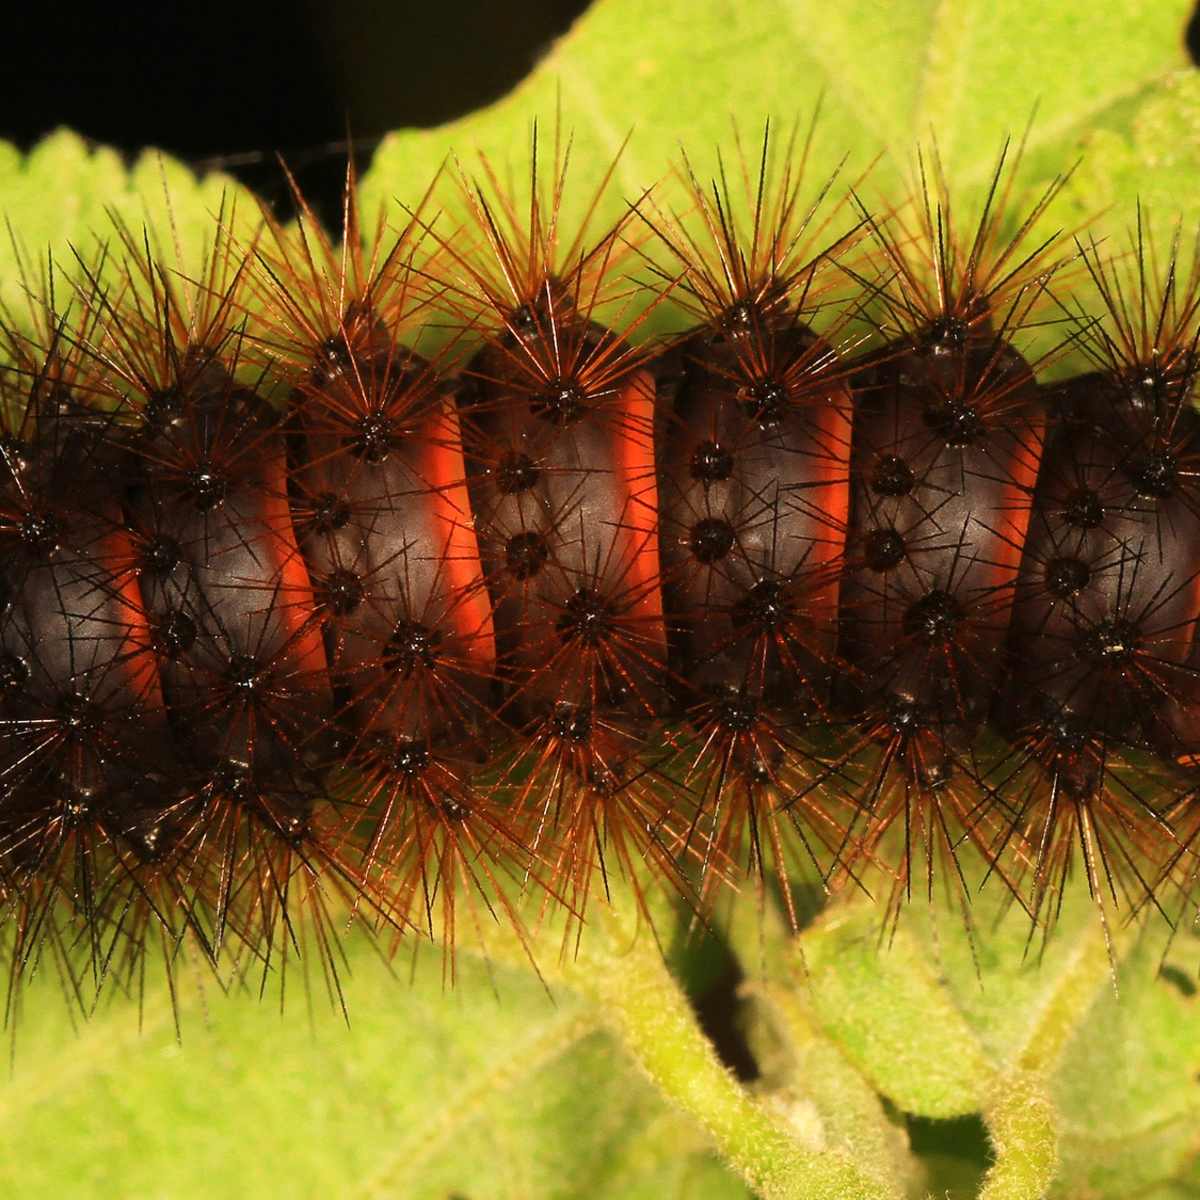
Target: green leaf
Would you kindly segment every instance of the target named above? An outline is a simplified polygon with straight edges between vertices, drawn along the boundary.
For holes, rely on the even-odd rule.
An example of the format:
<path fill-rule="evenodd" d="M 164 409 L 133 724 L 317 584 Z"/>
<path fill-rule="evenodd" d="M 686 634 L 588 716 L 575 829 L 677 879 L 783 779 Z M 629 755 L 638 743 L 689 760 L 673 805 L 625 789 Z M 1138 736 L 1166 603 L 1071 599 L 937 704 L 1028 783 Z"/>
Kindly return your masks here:
<path fill-rule="evenodd" d="M 659 1100 L 603 1026 L 603 1015 L 590 1001 L 563 985 L 548 994 L 531 974 L 460 954 L 458 987 L 445 990 L 435 952 L 409 982 L 386 972 L 363 937 L 348 938 L 350 1027 L 316 994 L 308 1011 L 299 978 L 292 978 L 286 1012 L 249 994 L 204 994 L 200 977 L 185 976 L 180 987 L 184 1041 L 176 1042 L 169 1000 L 162 988 L 151 989 L 140 1031 L 134 1005 L 115 1002 L 79 1030 L 71 1029 L 55 978 L 40 978 L 27 998 L 13 1073 L 0 1089 L 4 1153 L 0 1155 L 0 1192 L 20 1197 L 154 1195 L 181 1198 L 242 1195 L 369 1196 L 440 1200 L 452 1195 L 500 1200 L 659 1200 L 734 1200 L 746 1190 L 717 1165 L 702 1133 Z"/>
<path fill-rule="evenodd" d="M 170 268 L 195 275 L 212 238 L 218 212 L 245 222 L 258 212 L 253 197 L 230 177 L 213 173 L 200 180 L 176 159 L 146 150 L 130 167 L 111 148 L 91 148 L 76 134 L 61 130 L 43 140 L 24 158 L 11 144 L 0 142 L 0 215 L 7 223 L 12 236 L 0 238 L 0 302 L 13 319 L 23 323 L 28 310 L 27 287 L 39 295 L 48 252 L 69 277 L 76 268 L 76 253 L 91 266 L 97 259 L 99 247 L 114 240 L 111 214 L 117 214 L 137 237 L 148 228 Z"/>
<path fill-rule="evenodd" d="M 987 1118 L 999 1160 L 982 1195 L 989 1198 L 1046 1194 L 1072 1198 L 1132 1196 L 1178 1176 L 1200 1153 L 1200 1028 L 1193 974 L 1197 939 L 1181 932 L 1160 971 L 1168 931 L 1153 922 L 1143 931 L 1117 930 L 1112 936 L 1121 967 L 1114 977 L 1106 941 L 1083 887 L 1069 890 L 1058 927 L 1043 948 L 1029 942 L 1027 918 L 995 892 L 983 892 L 973 905 L 974 946 L 950 908 L 916 901 L 903 913 L 893 936 L 882 936 L 879 911 L 862 898 L 834 905 L 800 938 L 793 986 L 774 1016 L 806 1032 L 811 1021 L 876 1090 L 908 1114 L 941 1119 L 982 1111 Z M 756 987 L 767 996 L 784 982 L 776 978 Z"/>
<path fill-rule="evenodd" d="M 1100 991 L 1078 1022 L 1078 1030 L 1053 1078 L 1052 1095 L 1061 1115 L 1062 1181 L 1054 1194 L 1069 1197 L 1132 1195 L 1178 1175 L 1200 1153 L 1200 999 L 1194 986 L 1197 941 L 1190 936 L 1173 952 L 1166 977 L 1158 974 L 1164 941 L 1161 930 L 1145 935 L 1125 964 L 1119 994 L 1110 988 Z"/>
<path fill-rule="evenodd" d="M 878 911 L 871 905 L 835 906 L 802 940 L 809 973 L 809 1002 L 829 1036 L 880 1092 L 904 1111 L 939 1119 L 980 1111 L 993 1072 L 981 1043 L 940 980 L 940 966 L 929 947 L 902 926 L 887 947 L 882 946 Z"/>
<path fill-rule="evenodd" d="M 1164 223 L 1182 217 L 1186 226 L 1195 227 L 1200 206 L 1195 185 L 1200 128 L 1200 74 L 1193 70 L 1173 75 L 1147 94 L 1131 112 L 1127 132 L 1101 127 L 1088 133 L 1082 142 L 1083 160 L 1072 189 L 1080 209 L 1094 211 L 1113 207 L 1128 210 L 1131 198 L 1140 198 Z"/>
<path fill-rule="evenodd" d="M 602 211 L 612 219 L 649 184 L 664 178 L 682 140 L 698 157 L 730 141 L 731 119 L 753 137 L 764 118 L 806 118 L 821 95 L 825 111 L 811 160 L 815 176 L 824 176 L 848 153 L 847 179 L 882 153 L 871 190 L 893 201 L 910 170 L 914 145 L 933 132 L 955 188 L 968 192 L 987 181 L 1003 137 L 1019 134 L 1037 107 L 1028 149 L 1030 183 L 1051 177 L 1085 153 L 1072 195 L 1080 211 L 1092 215 L 1111 204 L 1124 224 L 1139 193 L 1172 215 L 1200 216 L 1200 194 L 1191 182 L 1200 163 L 1200 97 L 1182 45 L 1191 0 L 1038 3 L 1034 0 L 918 0 L 882 7 L 874 0 L 827 4 L 812 0 L 668 0 L 649 6 L 637 0 L 598 0 L 548 54 L 534 74 L 499 103 L 436 130 L 399 132 L 384 140 L 363 183 L 364 201 L 415 201 L 449 154 L 485 150 L 505 171 L 527 170 L 530 127 L 535 118 L 548 127 L 559 102 L 575 139 L 569 207 L 578 214 L 629 132 L 634 132 Z M 65 262 L 68 242 L 87 247 L 94 236 L 108 234 L 104 209 L 112 205 L 136 225 L 146 218 L 166 238 L 164 181 L 186 261 L 199 250 L 222 196 L 242 190 L 221 175 L 197 179 L 171 158 L 147 151 L 130 170 L 113 150 L 90 149 L 76 136 L 60 131 L 26 155 L 0 142 L 0 208 L 28 252 L 36 257 L 49 244 Z M 0 294 L 10 307 L 20 299 L 12 248 L 0 240 Z"/>
<path fill-rule="evenodd" d="M 1200 167 L 1200 139 L 1178 136 L 1200 120 L 1200 104 L 1186 71 L 1183 31 L 1191 0 L 1038 3 L 1034 0 L 911 0 L 883 7 L 875 0 L 830 4 L 814 0 L 666 0 L 649 6 L 636 0 L 599 0 L 552 50 L 532 77 L 494 106 L 438 130 L 397 132 L 382 144 L 364 184 L 368 198 L 399 197 L 412 202 L 450 152 L 468 158 L 477 148 L 516 173 L 527 169 L 530 124 L 536 118 L 548 126 L 560 99 L 568 127 L 574 131 L 575 212 L 590 199 L 588 182 L 601 178 L 630 130 L 634 135 L 617 168 L 621 190 L 631 198 L 664 176 L 682 141 L 695 156 L 729 144 L 732 119 L 753 139 L 765 118 L 805 118 L 823 95 L 822 122 L 812 156 L 813 173 L 822 179 L 848 154 L 848 178 L 882 152 L 872 189 L 892 201 L 911 168 L 914 145 L 933 133 L 954 187 L 966 191 L 986 184 L 1004 136 L 1019 136 L 1036 108 L 1028 152 L 1031 181 L 1050 179 L 1096 143 L 1099 172 L 1110 152 L 1127 160 L 1119 176 L 1109 174 L 1104 198 L 1127 207 L 1149 182 L 1142 168 L 1167 159 L 1180 183 Z M 1170 210 L 1200 216 L 1200 198 L 1191 185 L 1172 188 Z M 1082 185 L 1072 193 L 1081 209 L 1094 216 L 1100 207 Z M 624 199 L 618 193 L 605 199 L 609 218 L 621 214 Z"/>
<path fill-rule="evenodd" d="M 879 1095 L 849 1061 L 846 1048 L 823 1036 L 807 1009 L 796 984 L 761 980 L 744 985 L 746 1038 L 762 1073 L 760 1087 L 770 1098 L 771 1105 L 785 1113 L 794 1124 L 807 1130 L 812 1145 L 837 1147 L 882 1178 L 913 1184 L 920 1172 L 909 1151 L 908 1139 L 899 1122 L 887 1112 Z"/>

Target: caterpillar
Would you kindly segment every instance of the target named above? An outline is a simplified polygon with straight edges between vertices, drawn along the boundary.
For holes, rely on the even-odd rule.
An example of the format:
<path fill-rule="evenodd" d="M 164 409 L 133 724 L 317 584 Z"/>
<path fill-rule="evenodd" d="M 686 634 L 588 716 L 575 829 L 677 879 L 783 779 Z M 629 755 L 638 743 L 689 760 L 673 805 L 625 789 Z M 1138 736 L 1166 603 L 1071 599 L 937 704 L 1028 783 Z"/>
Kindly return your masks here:
<path fill-rule="evenodd" d="M 26 280 L 30 315 L 5 314 L 0 497 L 0 872 L 13 987 L 46 953 L 55 956 L 80 994 L 143 973 L 151 947 L 265 974 L 311 946 L 337 985 L 337 921 L 348 910 L 394 935 L 441 938 L 451 976 L 457 925 L 507 921 L 528 947 L 522 893 L 543 917 L 566 913 L 567 944 L 617 874 L 649 915 L 644 888 L 658 884 L 703 915 L 738 880 L 776 881 L 794 926 L 793 877 L 806 871 L 829 890 L 883 879 L 887 920 L 917 891 L 948 885 L 969 921 L 968 855 L 1046 932 L 1068 875 L 1082 871 L 1102 913 L 1194 904 L 1200 588 L 1194 389 L 1200 328 L 1200 258 L 1178 232 L 1163 255 L 1138 211 L 1124 256 L 1084 231 L 1045 233 L 1064 175 L 1029 200 L 1017 194 L 1018 151 L 1004 147 L 980 210 L 962 218 L 936 158 L 921 157 L 913 199 L 890 211 L 866 204 L 861 180 L 808 178 L 815 124 L 735 154 L 709 182 L 684 158 L 676 201 L 648 190 L 608 229 L 593 228 L 612 170 L 577 228 L 560 221 L 571 141 L 557 129 L 547 165 L 535 130 L 527 187 L 508 188 L 490 162 L 448 168 L 419 199 L 364 224 L 349 170 L 340 241 L 325 233 L 296 185 L 294 228 L 264 207 L 250 233 L 232 210 L 217 213 L 202 273 L 179 272 L 152 237 L 115 217 L 108 244 Z M 649 336 L 661 309 L 688 313 L 684 332 Z M 1089 359 L 1086 373 L 1052 378 L 1066 354 Z M 1074 299 L 1082 280 L 1100 304 Z"/>

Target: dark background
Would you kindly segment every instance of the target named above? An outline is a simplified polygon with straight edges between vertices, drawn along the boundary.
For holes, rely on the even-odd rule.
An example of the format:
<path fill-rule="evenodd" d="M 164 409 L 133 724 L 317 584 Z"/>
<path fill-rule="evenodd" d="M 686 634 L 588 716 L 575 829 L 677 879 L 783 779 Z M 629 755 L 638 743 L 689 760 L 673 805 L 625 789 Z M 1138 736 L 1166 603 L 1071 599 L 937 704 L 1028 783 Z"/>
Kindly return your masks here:
<path fill-rule="evenodd" d="M 24 0 L 8 10 L 0 29 L 0 136 L 26 147 L 60 124 L 131 154 L 152 144 L 198 167 L 222 166 L 272 200 L 284 195 L 273 152 L 281 151 L 325 214 L 336 211 L 344 170 L 344 143 L 349 129 L 359 157 L 367 159 L 377 136 L 400 126 L 433 126 L 498 98 L 519 81 L 588 4 L 588 0 L 295 0 L 283 3 L 243 0 L 233 4 L 127 0 L 75 9 L 49 0 Z"/>
<path fill-rule="evenodd" d="M 588 0 L 296 0 L 274 4 L 253 0 L 214 4 L 135 0 L 92 4 L 86 11 L 49 0 L 22 0 L 0 22 L 0 135 L 26 147 L 60 124 L 130 153 L 153 144 L 199 167 L 220 166 L 237 175 L 264 197 L 281 201 L 285 192 L 272 154 L 281 151 L 325 216 L 337 214 L 347 129 L 365 162 L 378 136 L 400 126 L 433 126 L 497 98 L 518 82 L 587 5 Z M 1200 11 L 1187 30 L 1192 58 L 1200 62 Z"/>

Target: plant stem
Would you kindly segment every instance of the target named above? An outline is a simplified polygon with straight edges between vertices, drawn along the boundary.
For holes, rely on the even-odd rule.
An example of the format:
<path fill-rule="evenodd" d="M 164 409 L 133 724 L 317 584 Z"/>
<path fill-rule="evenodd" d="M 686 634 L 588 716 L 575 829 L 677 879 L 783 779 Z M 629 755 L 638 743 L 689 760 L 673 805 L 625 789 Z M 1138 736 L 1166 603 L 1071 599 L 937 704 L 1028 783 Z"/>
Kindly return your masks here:
<path fill-rule="evenodd" d="M 856 1163 L 881 1178 L 899 1181 L 911 1179 L 914 1165 L 907 1151 L 907 1138 L 886 1116 L 880 1096 L 834 1044 L 821 1035 L 812 1016 L 804 1004 L 798 987 L 765 980 L 759 983 L 743 984 L 741 991 L 756 1007 L 760 1024 L 769 1026 L 785 1048 L 787 1067 L 783 1080 L 787 1088 L 793 1088 L 816 1109 L 826 1139 L 849 1154 Z M 770 1050 L 761 1046 L 768 1063 Z"/>
<path fill-rule="evenodd" d="M 1039 1073 L 1014 1069 L 1003 1076 L 994 1089 L 984 1114 L 995 1157 L 979 1194 L 980 1200 L 1038 1200 L 1046 1194 L 1057 1173 L 1058 1147 L 1056 1113 Z"/>
<path fill-rule="evenodd" d="M 1109 956 L 1129 951 L 1131 940 L 1125 936 L 1114 947 L 1110 946 L 1099 921 L 1079 938 L 1076 956 L 1030 1030 L 1015 1064 L 996 1080 L 983 1113 L 995 1153 L 995 1161 L 986 1176 L 979 1200 L 1038 1200 L 1046 1194 L 1058 1170 L 1057 1114 L 1045 1084 L 1098 992 L 1109 983 L 1116 959 Z"/>
<path fill-rule="evenodd" d="M 596 915 L 577 964 L 577 983 L 596 997 L 626 1048 L 664 1096 L 706 1128 L 724 1158 L 764 1200 L 894 1200 L 894 1189 L 869 1175 L 843 1154 L 806 1148 L 778 1120 L 752 1098 L 721 1062 L 699 1025 L 685 995 L 671 975 L 649 930 L 632 928 L 615 909 L 596 904 Z"/>

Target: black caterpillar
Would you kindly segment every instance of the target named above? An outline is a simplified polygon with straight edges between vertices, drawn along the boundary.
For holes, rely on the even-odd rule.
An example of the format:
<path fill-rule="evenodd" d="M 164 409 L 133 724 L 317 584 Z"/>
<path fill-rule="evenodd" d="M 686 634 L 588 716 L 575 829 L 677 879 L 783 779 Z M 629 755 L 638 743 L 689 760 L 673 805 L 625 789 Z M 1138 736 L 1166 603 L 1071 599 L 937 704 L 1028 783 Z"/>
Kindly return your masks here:
<path fill-rule="evenodd" d="M 329 959 L 339 910 L 453 939 L 459 905 L 521 924 L 515 896 L 531 886 L 577 921 L 613 871 L 658 878 L 701 910 L 742 865 L 787 880 L 808 865 L 829 888 L 881 869 L 895 908 L 938 875 L 965 900 L 967 846 L 1043 927 L 1070 872 L 1133 911 L 1191 891 L 1200 700 L 1196 374 L 1200 272 L 1173 252 L 1159 265 L 1137 219 L 1132 257 L 1113 263 L 1097 242 L 1036 237 L 1062 179 L 1015 218 L 1003 155 L 980 219 L 964 239 L 941 180 L 924 180 L 910 217 L 876 218 L 857 200 L 810 205 L 794 149 L 777 161 L 766 140 L 746 198 L 723 174 L 709 190 L 686 168 L 694 209 L 680 221 L 645 197 L 612 230 L 565 244 L 558 223 L 566 155 L 524 208 L 486 178 L 462 189 L 475 218 L 467 230 L 439 231 L 427 196 L 398 231 L 361 229 L 349 181 L 344 252 L 321 233 L 301 198 L 298 235 L 265 214 L 257 237 L 239 240 L 223 215 L 201 279 L 180 277 L 138 233 L 120 224 L 106 260 L 51 273 L 25 321 L 6 321 L 0 595 L 0 872 L 15 980 L 47 949 L 92 983 L 142 970 L 149 945 L 266 968 L 310 937 Z M 664 341 L 640 336 L 648 311 L 669 300 L 694 314 L 690 332 Z M 1067 351 L 1087 353 L 1093 369 L 1057 384 L 1038 380 Z M 1090 279 L 1101 317 L 1063 296 Z M 1055 345 L 1034 354 L 1031 333 L 1050 327 Z"/>

